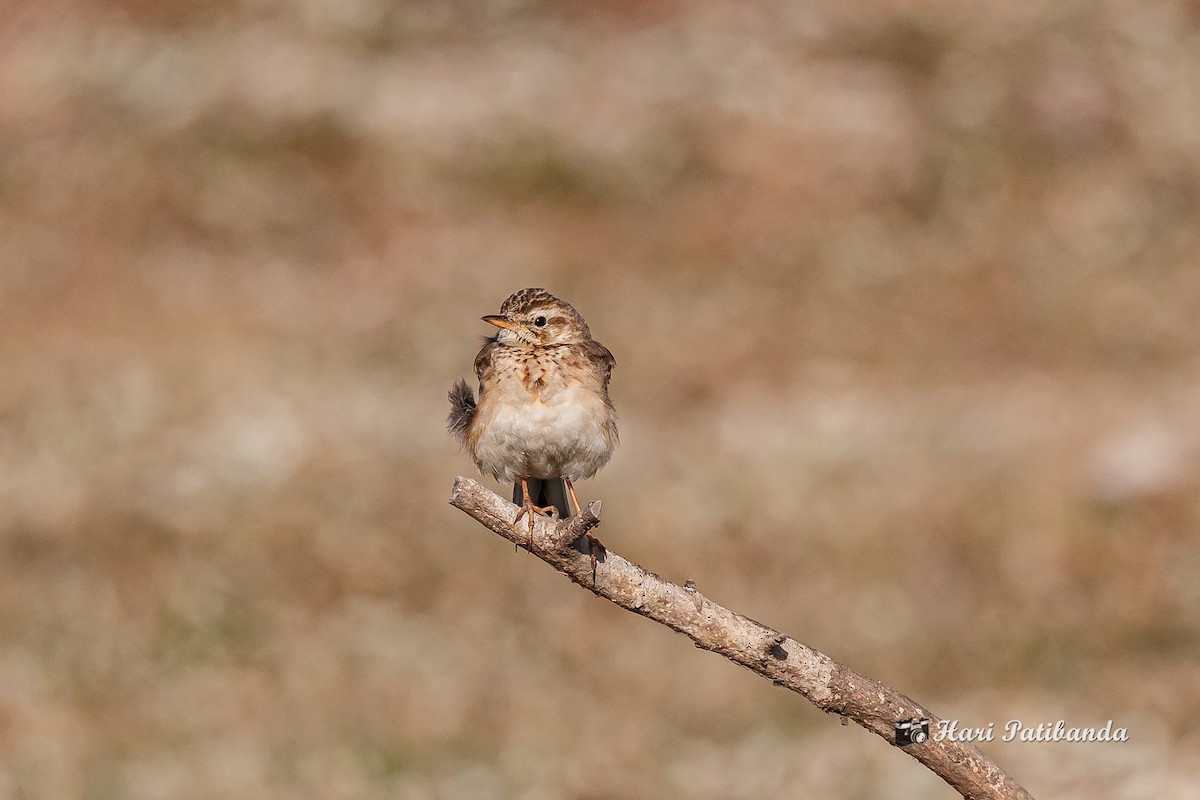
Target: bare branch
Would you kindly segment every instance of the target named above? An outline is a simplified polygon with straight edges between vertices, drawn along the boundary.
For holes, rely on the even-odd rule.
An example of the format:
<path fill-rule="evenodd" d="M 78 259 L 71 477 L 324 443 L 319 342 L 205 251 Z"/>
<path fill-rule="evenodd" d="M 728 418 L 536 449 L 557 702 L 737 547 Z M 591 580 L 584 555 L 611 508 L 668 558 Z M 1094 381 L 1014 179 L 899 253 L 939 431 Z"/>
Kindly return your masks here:
<path fill-rule="evenodd" d="M 885 685 L 861 675 L 820 652 L 758 622 L 727 609 L 704 597 L 690 580 L 681 587 L 601 547 L 595 584 L 587 544 L 580 538 L 600 523 L 600 504 L 597 500 L 573 518 L 558 522 L 537 516 L 533 536 L 533 553 L 578 584 L 624 608 L 661 623 L 691 638 L 697 647 L 713 651 L 779 685 L 799 693 L 822 710 L 847 718 L 894 745 L 896 721 L 927 717 L 934 728 L 941 719 L 916 702 Z M 1030 794 L 971 743 L 929 738 L 925 743 L 906 745 L 902 750 L 926 766 L 967 799 L 1032 800 Z M 527 546 L 529 533 L 525 522 L 515 528 L 512 522 L 518 508 L 469 478 L 457 477 L 449 502 L 494 532 L 520 546 Z"/>

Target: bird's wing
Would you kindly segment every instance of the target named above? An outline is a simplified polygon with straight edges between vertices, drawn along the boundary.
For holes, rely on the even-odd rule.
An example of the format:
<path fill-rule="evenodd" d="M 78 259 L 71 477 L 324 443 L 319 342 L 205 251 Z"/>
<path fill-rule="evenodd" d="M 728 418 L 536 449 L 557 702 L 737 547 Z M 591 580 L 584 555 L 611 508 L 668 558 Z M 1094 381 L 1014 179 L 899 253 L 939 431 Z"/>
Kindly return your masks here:
<path fill-rule="evenodd" d="M 465 380 L 460 379 L 450 390 L 449 397 L 451 409 L 447 422 L 447 428 L 451 435 L 458 439 L 461 443 L 466 444 L 467 430 L 477 411 L 477 399 Z M 488 339 L 476 357 L 474 368 L 479 382 L 479 397 L 482 398 L 486 372 L 490 372 L 493 353 L 498 344 L 494 339 Z"/>
<path fill-rule="evenodd" d="M 601 377 L 604 388 L 607 389 L 615 363 L 615 357 L 604 345 L 594 340 L 588 340 L 579 345 L 588 362 L 597 370 Z"/>
<path fill-rule="evenodd" d="M 495 339 L 490 338 L 485 340 L 485 344 L 478 353 L 474 363 L 475 372 L 480 385 L 479 390 L 480 397 L 484 393 L 485 375 L 491 371 L 492 363 L 495 352 L 499 345 Z"/>

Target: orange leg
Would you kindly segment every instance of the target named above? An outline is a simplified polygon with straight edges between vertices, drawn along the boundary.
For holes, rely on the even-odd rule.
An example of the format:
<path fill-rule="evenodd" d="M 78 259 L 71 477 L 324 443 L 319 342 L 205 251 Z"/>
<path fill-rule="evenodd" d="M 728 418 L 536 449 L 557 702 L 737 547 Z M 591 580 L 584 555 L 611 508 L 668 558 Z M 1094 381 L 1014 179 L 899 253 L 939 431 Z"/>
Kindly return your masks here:
<path fill-rule="evenodd" d="M 573 509 L 570 514 L 574 515 L 577 514 L 581 511 L 581 507 L 574 491 L 572 481 L 568 478 L 564 478 L 565 483 Z"/>
<path fill-rule="evenodd" d="M 593 585 L 596 581 L 597 554 L 601 546 L 598 541 L 594 539 L 589 531 L 585 535 L 588 543 L 592 575 Z M 581 506 L 576 496 L 572 482 L 569 478 L 564 478 L 565 484 L 568 491 L 570 504 L 573 508 L 572 514 L 578 514 L 581 510 Z"/>
<path fill-rule="evenodd" d="M 524 515 L 528 517 L 528 549 L 532 552 L 533 546 L 534 513 L 547 515 L 557 519 L 557 510 L 553 506 L 541 507 L 533 505 L 529 490 L 526 476 L 521 476 L 520 481 L 522 492 L 523 502 L 512 523 L 515 527 Z"/>

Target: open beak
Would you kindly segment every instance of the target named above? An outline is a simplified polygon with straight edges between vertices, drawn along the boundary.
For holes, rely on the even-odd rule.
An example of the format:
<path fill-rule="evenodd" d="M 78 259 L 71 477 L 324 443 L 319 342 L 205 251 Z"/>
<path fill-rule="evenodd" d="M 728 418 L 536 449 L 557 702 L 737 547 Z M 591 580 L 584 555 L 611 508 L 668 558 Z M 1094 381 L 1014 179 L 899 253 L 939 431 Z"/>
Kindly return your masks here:
<path fill-rule="evenodd" d="M 481 320 L 497 327 L 517 331 L 523 327 L 504 316 L 496 315 L 483 316 Z"/>

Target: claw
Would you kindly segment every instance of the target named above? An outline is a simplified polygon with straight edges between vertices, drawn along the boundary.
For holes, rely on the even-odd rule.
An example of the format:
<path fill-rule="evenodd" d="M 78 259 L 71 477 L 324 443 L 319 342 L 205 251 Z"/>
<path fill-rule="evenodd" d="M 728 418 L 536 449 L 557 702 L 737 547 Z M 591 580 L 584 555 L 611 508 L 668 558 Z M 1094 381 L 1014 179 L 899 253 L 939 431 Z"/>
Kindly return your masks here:
<path fill-rule="evenodd" d="M 533 548 L 534 514 L 539 514 L 550 517 L 555 520 L 559 519 L 558 510 L 553 506 L 539 507 L 533 504 L 528 489 L 527 478 L 522 477 L 520 481 L 523 495 L 523 502 L 512 522 L 514 526 L 524 517 L 528 517 L 528 535 L 527 548 L 532 552 Z"/>
<path fill-rule="evenodd" d="M 597 554 L 601 551 L 603 547 L 598 540 L 593 537 L 590 532 L 585 533 L 588 545 L 593 586 L 596 582 L 597 560 Z M 564 478 L 566 487 L 568 491 L 570 503 L 573 505 L 572 514 L 577 514 L 581 512 L 581 507 L 575 493 L 572 482 L 569 478 Z"/>
<path fill-rule="evenodd" d="M 595 539 L 589 531 L 583 536 L 587 536 L 588 542 L 588 556 L 592 563 L 592 585 L 595 585 L 596 579 L 596 554 L 603 550 L 605 546 L 601 544 L 599 539 Z M 563 479 L 566 483 L 566 491 L 570 498 L 570 505 L 567 506 L 573 516 L 584 509 L 580 504 L 580 500 L 575 495 L 575 486 L 571 486 L 571 478 L 563 476 Z"/>

